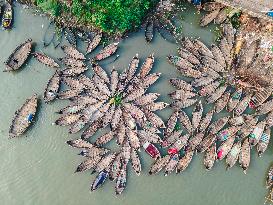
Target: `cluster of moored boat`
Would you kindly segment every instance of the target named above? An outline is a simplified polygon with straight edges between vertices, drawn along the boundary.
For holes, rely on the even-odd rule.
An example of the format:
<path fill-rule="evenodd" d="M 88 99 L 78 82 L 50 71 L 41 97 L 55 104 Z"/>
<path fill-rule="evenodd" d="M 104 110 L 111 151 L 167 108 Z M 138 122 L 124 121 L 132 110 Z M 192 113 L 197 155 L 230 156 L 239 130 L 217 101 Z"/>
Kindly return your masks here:
<path fill-rule="evenodd" d="M 2 2 L 0 2 L 0 18 L 2 18 L 2 25 L 3 29 L 8 30 L 6 29 L 10 29 L 12 28 L 13 16 L 13 11 L 11 1 L 6 1 L 5 4 L 2 5 Z"/>
<path fill-rule="evenodd" d="M 177 89 L 169 94 L 173 101 L 170 106 L 174 111 L 166 123 L 154 112 L 165 108 L 169 104 L 162 102 L 156 102 L 160 94 L 156 93 L 147 93 L 147 89 L 160 77 L 160 73 L 150 73 L 154 63 L 154 58 L 153 54 L 147 57 L 138 72 L 140 60 L 138 54 L 133 57 L 128 67 L 120 74 L 113 68 L 109 76 L 98 62 L 114 54 L 118 48 L 118 43 L 111 44 L 102 49 L 91 61 L 93 74 L 90 78 L 84 74 L 88 69 L 86 55 L 77 50 L 75 46 L 62 46 L 65 57 L 55 60 L 43 53 L 36 52 L 32 53 L 32 40 L 30 39 L 18 46 L 6 62 L 6 71 L 19 70 L 27 60 L 30 54 L 40 62 L 57 70 L 48 82 L 43 97 L 46 104 L 56 99 L 69 100 L 70 104 L 57 112 L 61 115 L 53 124 L 69 127 L 69 133 L 77 133 L 83 130 L 80 139 L 66 141 L 70 146 L 81 149 L 80 154 L 86 158 L 77 168 L 75 172 L 81 172 L 92 169 L 97 175 L 91 186 L 92 192 L 104 184 L 108 178 L 115 183 L 115 194 L 121 194 L 126 187 L 127 175 L 127 167 L 129 162 L 137 175 L 141 173 L 141 164 L 138 153 L 141 147 L 155 160 L 149 171 L 150 174 L 156 174 L 165 168 L 165 176 L 176 170 L 177 174 L 183 171 L 188 167 L 196 152 L 204 153 L 204 166 L 208 171 L 212 168 L 216 160 L 226 159 L 227 168 L 233 167 L 238 160 L 245 173 L 250 164 L 250 151 L 255 145 L 260 157 L 266 149 L 270 139 L 270 129 L 273 124 L 272 80 L 259 72 L 267 68 L 263 63 L 263 54 L 256 55 L 260 45 L 260 39 L 254 39 L 249 42 L 245 40 L 236 38 L 232 24 L 226 23 L 223 26 L 223 36 L 218 45 L 214 44 L 210 48 L 197 39 L 183 38 L 182 47 L 178 49 L 179 56 L 169 55 L 168 59 L 186 79 L 174 78 L 169 81 Z M 34 119 L 37 107 L 38 98 L 36 94 L 25 102 L 21 108 L 16 112 L 9 131 L 10 137 L 15 137 L 24 133 Z M 86 54 L 92 52 L 99 44 L 102 38 L 101 34 L 97 34 L 88 43 Z M 120 148 L 117 152 L 113 152 L 102 147 L 115 138 Z M 168 148 L 168 155 L 162 156 L 154 144 L 158 144 L 163 148 Z M 214 104 L 212 109 L 205 113 L 202 105 L 203 97 L 207 104 Z M 226 109 L 229 114 L 213 122 L 214 116 Z M 90 144 L 89 139 L 101 129 L 106 131 Z M 188 115 L 183 109 L 193 106 L 192 116 Z M 252 110 L 252 114 L 246 114 L 248 107 Z M 163 129 L 163 140 L 159 135 Z M 65 90 L 59 90 L 63 83 Z"/>

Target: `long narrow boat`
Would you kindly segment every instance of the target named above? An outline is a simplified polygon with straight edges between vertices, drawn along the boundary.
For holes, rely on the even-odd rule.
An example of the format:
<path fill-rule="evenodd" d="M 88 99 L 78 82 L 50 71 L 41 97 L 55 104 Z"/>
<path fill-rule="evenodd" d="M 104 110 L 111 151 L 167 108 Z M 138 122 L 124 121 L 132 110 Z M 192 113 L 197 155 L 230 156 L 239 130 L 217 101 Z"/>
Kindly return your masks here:
<path fill-rule="evenodd" d="M 75 34 L 73 30 L 69 28 L 66 28 L 64 32 L 65 37 L 67 40 L 71 45 L 76 47 L 77 43 L 77 39 Z"/>
<path fill-rule="evenodd" d="M 36 52 L 32 54 L 34 57 L 35 58 L 41 63 L 50 67 L 54 68 L 58 68 L 60 67 L 59 64 L 54 61 L 55 60 L 50 57 L 42 53 L 41 53 Z"/>
<path fill-rule="evenodd" d="M 106 170 L 104 170 L 100 172 L 94 181 L 91 186 L 91 191 L 93 191 L 102 186 L 106 180 L 108 178 L 109 174 Z"/>
<path fill-rule="evenodd" d="M 273 166 L 271 166 L 267 174 L 266 185 L 267 190 L 269 188 L 273 185 Z"/>
<path fill-rule="evenodd" d="M 260 157 L 265 151 L 267 148 L 270 141 L 271 134 L 271 130 L 270 127 L 266 129 L 263 133 L 259 140 L 258 144 L 257 145 L 258 156 Z"/>
<path fill-rule="evenodd" d="M 145 31 L 145 36 L 146 42 L 150 43 L 152 40 L 154 36 L 154 22 L 152 18 L 149 18 L 147 21 Z"/>
<path fill-rule="evenodd" d="M 72 58 L 79 60 L 84 60 L 86 59 L 84 55 L 85 54 L 83 54 L 76 49 L 76 48 L 72 46 L 67 46 L 65 45 L 61 47 L 65 54 L 66 54 Z"/>
<path fill-rule="evenodd" d="M 217 16 L 219 14 L 220 10 L 221 9 L 217 9 L 215 10 L 210 13 L 203 16 L 200 21 L 200 26 L 205 26 L 212 22 Z"/>
<path fill-rule="evenodd" d="M 216 143 L 213 143 L 210 148 L 206 151 L 204 157 L 204 161 L 203 163 L 206 169 L 206 170 L 210 171 L 213 166 L 215 162 L 216 158 L 217 160 L 216 147 Z"/>
<path fill-rule="evenodd" d="M 14 50 L 5 63 L 6 67 L 7 68 L 3 71 L 11 71 L 18 70 L 24 64 L 31 52 L 32 46 L 32 39 L 28 39 L 28 40 L 21 44 Z"/>
<path fill-rule="evenodd" d="M 239 163 L 243 170 L 246 175 L 246 172 L 250 164 L 250 148 L 251 150 L 249 140 L 247 137 L 242 144 L 241 152 L 239 156 Z"/>
<path fill-rule="evenodd" d="M 121 169 L 117 178 L 116 181 L 115 189 L 116 195 L 120 195 L 124 190 L 126 186 L 127 176 L 127 167 L 126 169 L 127 163 L 123 163 Z"/>
<path fill-rule="evenodd" d="M 114 42 L 116 43 L 113 43 L 105 47 L 95 56 L 95 60 L 99 61 L 111 56 L 112 55 L 117 51 L 118 46 L 119 42 Z"/>
<path fill-rule="evenodd" d="M 35 93 L 32 97 L 28 98 L 21 108 L 20 108 L 15 112 L 15 116 L 13 118 L 12 123 L 9 130 L 9 135 L 11 138 L 19 136 L 23 134 L 27 129 L 33 121 L 34 118 L 36 113 L 38 102 L 38 98 L 36 94 Z"/>
<path fill-rule="evenodd" d="M 234 166 L 237 161 L 239 157 L 239 155 L 241 151 L 241 142 L 239 141 L 235 143 L 234 143 L 233 147 L 231 149 L 226 158 L 226 163 L 227 167 L 226 168 L 227 170 L 232 167 Z"/>
<path fill-rule="evenodd" d="M 96 34 L 93 38 L 92 40 L 89 40 L 86 52 L 87 54 L 92 52 L 99 44 L 101 40 L 102 36 L 102 34 L 100 33 L 98 34 Z"/>
<path fill-rule="evenodd" d="M 52 76 L 48 82 L 44 93 L 44 97 L 43 97 L 45 102 L 47 103 L 53 100 L 57 97 L 59 91 L 60 85 L 60 79 L 61 77 L 59 71 L 56 71 L 54 75 Z"/>
<path fill-rule="evenodd" d="M 150 175 L 155 174 L 161 171 L 168 163 L 171 157 L 170 155 L 167 155 L 161 158 L 160 156 L 154 163 L 153 163 L 150 169 L 149 173 Z"/>
<path fill-rule="evenodd" d="M 13 12 L 12 7 L 10 3 L 6 3 L 5 8 L 2 19 L 2 26 L 5 30 L 10 29 L 12 28 L 13 14 Z"/>

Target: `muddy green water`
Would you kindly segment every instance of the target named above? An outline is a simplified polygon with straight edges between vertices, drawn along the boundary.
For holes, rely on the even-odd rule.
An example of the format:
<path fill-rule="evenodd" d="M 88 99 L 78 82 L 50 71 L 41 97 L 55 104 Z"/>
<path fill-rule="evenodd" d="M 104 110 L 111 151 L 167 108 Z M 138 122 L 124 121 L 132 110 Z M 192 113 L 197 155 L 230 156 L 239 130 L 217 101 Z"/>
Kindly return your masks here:
<path fill-rule="evenodd" d="M 32 128 L 22 137 L 14 139 L 8 139 L 8 130 L 13 114 L 29 96 L 36 92 L 41 96 L 47 82 L 54 70 L 40 64 L 32 58 L 21 71 L 14 73 L 0 73 L 0 136 L 1 140 L 0 147 L 0 205 L 80 205 L 91 204 L 103 205 L 107 204 L 116 205 L 159 205 L 167 204 L 178 205 L 182 204 L 193 205 L 201 204 L 206 205 L 229 205 L 233 204 L 244 205 L 256 205 L 263 204 L 266 191 L 264 186 L 265 174 L 272 159 L 272 144 L 262 158 L 258 158 L 256 152 L 252 149 L 251 164 L 246 176 L 238 165 L 226 172 L 224 162 L 218 162 L 210 172 L 205 171 L 202 164 L 203 156 L 199 155 L 195 156 L 189 167 L 185 172 L 178 175 L 172 174 L 165 178 L 162 173 L 155 176 L 148 176 L 148 170 L 152 161 L 143 150 L 141 154 L 141 160 L 143 164 L 143 173 L 138 177 L 129 170 L 129 174 L 127 188 L 121 197 L 114 196 L 114 183 L 107 182 L 104 187 L 93 193 L 89 191 L 90 184 L 95 176 L 87 172 L 74 174 L 75 168 L 84 159 L 76 154 L 80 151 L 67 146 L 65 141 L 77 138 L 81 134 L 71 135 L 66 134 L 68 129 L 51 125 L 57 117 L 56 111 L 67 103 L 58 101 L 47 105 L 41 102 L 37 120 Z M 179 75 L 175 68 L 167 63 L 166 54 L 176 54 L 176 45 L 166 42 L 157 33 L 152 44 L 146 45 L 143 35 L 143 31 L 131 35 L 121 43 L 118 51 L 121 56 L 114 64 L 116 68 L 121 69 L 127 67 L 130 59 L 138 52 L 142 62 L 150 53 L 155 52 L 156 61 L 153 72 L 162 72 L 162 77 L 150 90 L 161 93 L 161 100 L 170 101 L 167 95 L 173 89 L 168 82 L 169 78 Z M 16 46 L 30 37 L 37 43 L 36 50 L 44 52 L 56 58 L 64 55 L 59 49 L 54 50 L 53 45 L 43 50 L 41 40 L 49 21 L 43 17 L 34 17 L 29 10 L 23 10 L 18 4 L 15 9 L 15 28 L 9 32 L 0 31 L 0 70 L 4 69 L 3 63 Z M 194 16 L 191 9 L 184 19 L 189 23 L 183 23 L 185 36 L 200 36 L 202 40 L 209 44 L 214 40 L 214 36 L 210 33 L 209 28 L 203 29 L 198 26 L 199 15 Z M 172 112 L 167 109 L 159 113 L 165 121 Z M 113 65 L 104 67 L 108 72 Z"/>

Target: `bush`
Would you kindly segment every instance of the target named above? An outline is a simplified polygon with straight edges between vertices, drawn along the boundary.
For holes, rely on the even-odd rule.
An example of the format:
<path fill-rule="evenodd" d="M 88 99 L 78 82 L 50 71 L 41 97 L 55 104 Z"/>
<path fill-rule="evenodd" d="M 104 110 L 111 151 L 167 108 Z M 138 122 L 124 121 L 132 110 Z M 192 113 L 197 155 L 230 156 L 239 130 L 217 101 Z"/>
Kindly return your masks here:
<path fill-rule="evenodd" d="M 79 22 L 92 25 L 99 29 L 108 34 L 123 34 L 126 32 L 134 30 L 140 26 L 142 21 L 149 11 L 153 9 L 159 0 L 87 0 L 83 2 L 82 0 L 73 0 L 71 6 L 69 7 L 57 0 L 36 0 L 36 3 L 43 11 L 51 13 L 54 16 L 59 16 L 61 12 L 75 16 Z"/>

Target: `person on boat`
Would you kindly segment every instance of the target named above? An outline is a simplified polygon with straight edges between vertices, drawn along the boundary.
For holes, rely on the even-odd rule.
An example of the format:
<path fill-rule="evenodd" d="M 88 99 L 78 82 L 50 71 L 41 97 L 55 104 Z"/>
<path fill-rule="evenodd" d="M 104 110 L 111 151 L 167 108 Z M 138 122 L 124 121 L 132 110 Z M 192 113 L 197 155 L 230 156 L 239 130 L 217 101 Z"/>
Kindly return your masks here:
<path fill-rule="evenodd" d="M 51 90 L 49 90 L 48 93 L 51 97 L 54 97 L 55 96 L 55 92 Z"/>

